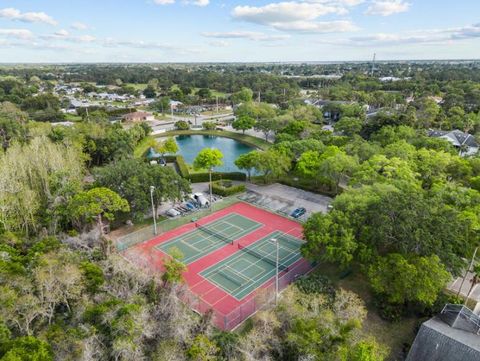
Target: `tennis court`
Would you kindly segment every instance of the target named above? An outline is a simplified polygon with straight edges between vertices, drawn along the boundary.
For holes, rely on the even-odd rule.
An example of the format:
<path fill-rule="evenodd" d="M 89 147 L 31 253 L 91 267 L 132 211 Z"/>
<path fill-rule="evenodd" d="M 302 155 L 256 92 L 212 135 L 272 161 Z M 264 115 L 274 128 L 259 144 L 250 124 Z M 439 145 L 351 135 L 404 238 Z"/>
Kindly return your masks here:
<path fill-rule="evenodd" d="M 193 262 L 228 244 L 233 244 L 235 240 L 241 238 L 262 226 L 263 225 L 237 213 L 231 213 L 223 217 L 207 224 L 196 223 L 196 228 L 192 231 L 181 235 L 165 243 L 158 245 L 155 248 L 169 254 L 172 249 L 178 249 L 184 256 L 182 262 L 188 265 Z"/>
<path fill-rule="evenodd" d="M 303 242 L 296 238 L 277 231 L 272 233 L 267 236 L 248 246 L 243 247 L 239 245 L 240 251 L 200 273 L 204 277 L 209 281 L 227 292 L 238 300 L 242 299 L 276 275 L 276 245 L 272 240 L 279 242 L 279 271 L 286 271 L 293 264 L 301 258 L 300 252 L 300 248 Z"/>
<path fill-rule="evenodd" d="M 164 272 L 164 262 L 175 247 L 185 256 L 182 260 L 187 266 L 184 276 L 185 283 L 182 287 L 181 299 L 193 309 L 202 314 L 213 312 L 213 322 L 221 329 L 230 330 L 236 327 L 255 312 L 274 295 L 276 267 L 276 243 L 271 239 L 277 239 L 279 247 L 279 289 L 282 290 L 299 277 L 312 269 L 313 265 L 301 257 L 300 247 L 304 244 L 302 227 L 299 223 L 263 209 L 242 202 L 238 202 L 220 210 L 207 215 L 202 218 L 166 231 L 147 241 L 126 249 L 122 254 L 147 272 Z"/>

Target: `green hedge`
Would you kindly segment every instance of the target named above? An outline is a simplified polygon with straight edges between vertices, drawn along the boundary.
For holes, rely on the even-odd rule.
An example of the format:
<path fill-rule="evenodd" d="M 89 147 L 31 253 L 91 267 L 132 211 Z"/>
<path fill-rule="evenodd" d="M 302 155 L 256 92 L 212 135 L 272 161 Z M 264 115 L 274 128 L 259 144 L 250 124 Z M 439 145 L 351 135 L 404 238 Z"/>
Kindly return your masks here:
<path fill-rule="evenodd" d="M 177 167 L 179 173 L 181 177 L 188 179 L 190 178 L 188 167 L 182 155 L 176 155 L 174 156 L 166 156 L 165 158 L 168 163 L 175 163 Z"/>
<path fill-rule="evenodd" d="M 187 164 L 184 159 L 182 155 L 176 155 L 174 156 L 166 156 L 165 158 L 167 162 L 176 164 L 179 173 L 181 177 L 188 179 L 193 183 L 209 182 L 209 173 L 196 173 L 190 174 Z M 213 172 L 212 175 L 212 180 L 214 181 L 225 180 L 223 179 L 229 180 L 246 181 L 246 174 L 239 172 L 232 172 L 228 173 L 222 172 Z"/>
<path fill-rule="evenodd" d="M 245 192 L 247 187 L 243 184 L 238 185 L 234 185 L 230 182 L 229 181 L 230 185 L 226 185 L 224 181 L 217 181 L 212 183 L 212 191 L 213 193 L 221 196 L 226 197 L 239 193 Z"/>
<path fill-rule="evenodd" d="M 232 180 L 245 181 L 246 179 L 246 174 L 239 172 L 233 172 L 227 173 L 219 172 L 216 172 L 212 173 L 212 181 L 217 181 L 226 179 L 227 180 Z M 209 173 L 195 173 L 190 175 L 190 179 L 192 183 L 196 183 L 207 182 L 209 181 Z"/>

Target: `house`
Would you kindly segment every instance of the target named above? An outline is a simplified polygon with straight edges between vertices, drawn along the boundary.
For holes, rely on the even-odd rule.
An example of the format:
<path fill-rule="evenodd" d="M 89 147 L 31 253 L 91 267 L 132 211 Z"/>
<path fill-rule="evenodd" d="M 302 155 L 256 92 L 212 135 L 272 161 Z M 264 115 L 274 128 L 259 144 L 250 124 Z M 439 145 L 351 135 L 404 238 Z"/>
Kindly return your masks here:
<path fill-rule="evenodd" d="M 171 100 L 169 101 L 169 105 L 172 110 L 176 110 L 182 106 L 183 106 L 183 103 L 179 101 Z"/>
<path fill-rule="evenodd" d="M 447 304 L 439 315 L 423 323 L 416 337 L 407 357 L 406 361 L 476 361 L 480 360 L 480 317 L 476 315 L 466 307 L 461 305 Z"/>
<path fill-rule="evenodd" d="M 152 113 L 139 111 L 137 112 L 129 113 L 124 115 L 123 118 L 124 121 L 136 122 L 147 121 L 153 121 L 155 118 Z"/>
<path fill-rule="evenodd" d="M 476 154 L 479 150 L 480 146 L 477 142 L 475 138 L 471 134 L 465 133 L 457 129 L 456 130 L 450 131 L 430 130 L 428 134 L 431 137 L 440 138 L 449 141 L 452 145 L 458 149 L 461 156 L 467 156 Z"/>

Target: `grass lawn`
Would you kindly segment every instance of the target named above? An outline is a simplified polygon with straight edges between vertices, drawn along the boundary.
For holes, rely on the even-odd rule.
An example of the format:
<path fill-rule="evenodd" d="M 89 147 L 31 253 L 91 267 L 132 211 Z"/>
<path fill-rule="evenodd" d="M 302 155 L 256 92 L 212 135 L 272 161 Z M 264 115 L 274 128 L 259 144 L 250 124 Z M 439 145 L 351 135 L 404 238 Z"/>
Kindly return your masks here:
<path fill-rule="evenodd" d="M 165 137 L 179 135 L 190 135 L 197 134 L 210 135 L 224 137 L 234 139 L 251 146 L 258 148 L 262 150 L 266 150 L 272 145 L 261 138 L 257 138 L 249 135 L 244 135 L 240 133 L 225 131 L 214 130 L 210 131 L 204 130 L 188 130 L 184 131 L 176 130 L 175 131 L 171 131 L 157 135 L 155 137 Z"/>
<path fill-rule="evenodd" d="M 209 116 L 222 115 L 226 115 L 233 114 L 233 112 L 232 110 L 220 109 L 219 110 L 218 114 L 216 110 L 210 111 L 206 111 L 201 113 L 202 116 Z"/>
<path fill-rule="evenodd" d="M 381 343 L 387 346 L 390 350 L 390 355 L 386 360 L 393 361 L 399 361 L 404 360 L 403 349 L 404 344 L 411 344 L 415 336 L 415 328 L 418 323 L 418 319 L 414 317 L 405 318 L 398 322 L 389 322 L 382 319 L 377 312 L 373 302 L 373 297 L 368 282 L 362 274 L 358 271 L 353 272 L 345 278 L 340 278 L 341 272 L 337 265 L 329 264 L 321 264 L 317 272 L 327 276 L 333 281 L 336 287 L 340 287 L 353 292 L 360 296 L 364 301 L 368 311 L 367 317 L 364 323 L 361 331 L 364 336 L 373 336 Z"/>
<path fill-rule="evenodd" d="M 79 115 L 66 113 L 65 116 L 64 120 L 67 121 L 78 122 L 82 121 L 82 117 L 80 116 Z"/>
<path fill-rule="evenodd" d="M 127 83 L 126 85 L 134 87 L 136 90 L 143 91 L 147 86 L 147 84 L 145 83 L 138 83 L 140 84 L 134 83 Z"/>

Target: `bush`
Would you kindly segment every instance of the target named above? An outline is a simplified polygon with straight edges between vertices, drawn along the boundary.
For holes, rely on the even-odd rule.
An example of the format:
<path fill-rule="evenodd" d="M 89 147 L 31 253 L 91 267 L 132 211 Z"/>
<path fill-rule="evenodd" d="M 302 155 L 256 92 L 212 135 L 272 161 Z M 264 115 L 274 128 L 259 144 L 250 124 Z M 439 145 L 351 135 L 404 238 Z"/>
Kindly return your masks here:
<path fill-rule="evenodd" d="M 183 157 L 184 156 L 178 155 L 175 160 L 177 167 L 179 173 L 181 177 L 186 178 L 188 179 L 190 175 L 189 172 L 188 167 Z"/>
<path fill-rule="evenodd" d="M 212 181 L 217 181 L 225 179 L 232 180 L 245 181 L 246 179 L 246 174 L 239 172 L 224 173 L 220 172 L 216 172 L 212 173 Z M 207 173 L 195 173 L 190 175 L 190 179 L 192 183 L 196 183 L 207 182 L 209 181 L 209 174 Z"/>
<path fill-rule="evenodd" d="M 165 156 L 165 159 L 167 163 L 175 163 L 177 167 L 179 175 L 184 178 L 189 179 L 190 177 L 188 167 L 182 155 L 171 155 L 169 156 Z"/>
<path fill-rule="evenodd" d="M 222 181 L 217 181 L 212 184 L 212 192 L 215 194 L 226 197 L 234 194 L 241 193 L 246 191 L 246 186 L 243 184 L 238 185 L 234 185 L 231 181 L 227 181 L 221 180 Z"/>
<path fill-rule="evenodd" d="M 190 125 L 185 121 L 184 121 L 180 120 L 182 121 L 177 121 L 175 124 L 176 129 L 179 130 L 188 130 L 190 129 Z"/>
<path fill-rule="evenodd" d="M 331 305 L 334 303 L 336 293 L 335 288 L 333 284 L 329 278 L 325 276 L 318 273 L 314 273 L 306 277 L 301 278 L 295 283 L 296 287 L 302 292 L 306 294 L 324 294 L 328 300 L 328 304 Z"/>
<path fill-rule="evenodd" d="M 203 129 L 208 130 L 215 130 L 216 128 L 216 124 L 215 122 L 211 122 L 207 121 L 202 124 L 203 128 Z"/>

